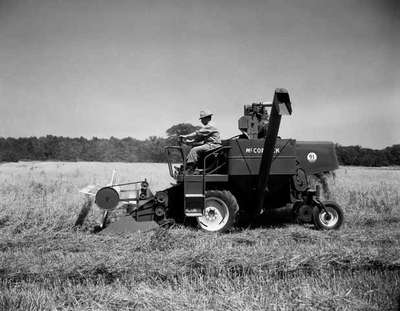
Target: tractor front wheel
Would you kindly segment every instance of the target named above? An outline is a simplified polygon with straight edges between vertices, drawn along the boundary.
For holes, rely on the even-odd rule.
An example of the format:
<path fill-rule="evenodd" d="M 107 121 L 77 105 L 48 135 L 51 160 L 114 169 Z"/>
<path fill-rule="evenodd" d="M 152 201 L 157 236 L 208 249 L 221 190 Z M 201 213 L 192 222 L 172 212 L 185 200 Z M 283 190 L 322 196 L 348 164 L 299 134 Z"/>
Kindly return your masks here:
<path fill-rule="evenodd" d="M 235 197 L 233 196 L 231 192 L 227 191 L 210 190 L 206 192 L 205 203 L 205 207 L 203 212 L 203 216 L 197 217 L 197 221 L 201 229 L 205 231 L 212 232 L 223 232 L 227 230 L 233 226 L 236 220 L 237 214 L 239 210 L 239 207 Z"/>
<path fill-rule="evenodd" d="M 324 230 L 335 230 L 340 228 L 344 220 L 343 212 L 340 206 L 335 202 L 331 201 L 322 202 L 325 206 L 325 210 L 316 205 L 313 210 L 313 221 L 317 229 Z"/>

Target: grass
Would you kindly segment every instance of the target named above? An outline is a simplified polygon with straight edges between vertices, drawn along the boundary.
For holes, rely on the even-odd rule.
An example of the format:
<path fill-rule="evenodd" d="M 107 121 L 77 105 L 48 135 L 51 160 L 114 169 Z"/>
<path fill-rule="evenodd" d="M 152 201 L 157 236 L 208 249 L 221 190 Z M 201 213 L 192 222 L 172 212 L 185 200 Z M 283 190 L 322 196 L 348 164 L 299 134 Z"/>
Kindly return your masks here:
<path fill-rule="evenodd" d="M 322 232 L 292 224 L 277 228 L 261 228 L 250 230 L 238 230 L 229 234 L 212 234 L 181 227 L 168 230 L 159 229 L 151 232 L 140 232 L 123 236 L 95 235 L 82 231 L 75 231 L 72 227 L 84 199 L 76 190 L 90 183 L 108 183 L 114 166 L 120 174 L 121 181 L 148 178 L 152 189 L 158 190 L 168 187 L 170 180 L 165 164 L 84 163 L 39 163 L 2 164 L 0 171 L 0 310 L 398 310 L 400 289 L 400 170 L 394 169 L 341 168 L 329 181 L 333 197 L 345 210 L 346 222 L 340 231 Z"/>

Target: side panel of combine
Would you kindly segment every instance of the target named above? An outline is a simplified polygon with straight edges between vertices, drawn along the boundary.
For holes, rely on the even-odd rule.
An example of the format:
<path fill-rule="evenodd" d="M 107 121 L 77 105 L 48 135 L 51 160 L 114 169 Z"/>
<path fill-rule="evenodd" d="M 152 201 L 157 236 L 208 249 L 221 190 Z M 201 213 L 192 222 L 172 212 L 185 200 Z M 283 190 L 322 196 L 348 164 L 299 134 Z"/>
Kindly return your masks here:
<path fill-rule="evenodd" d="M 296 146 L 296 150 L 297 158 L 299 162 L 300 166 L 304 170 L 306 174 L 313 174 L 331 171 L 338 169 L 338 162 L 336 154 L 335 145 L 331 142 L 307 142 L 297 141 Z"/>
<path fill-rule="evenodd" d="M 235 175 L 258 175 L 263 152 L 264 140 L 262 139 L 240 139 L 228 141 L 231 148 L 228 153 L 229 163 L 228 173 L 230 176 Z M 296 174 L 296 141 L 292 139 L 278 139 L 276 143 L 270 174 L 273 175 L 292 175 Z"/>
<path fill-rule="evenodd" d="M 228 153 L 228 173 L 230 186 L 237 199 L 242 210 L 248 213 L 253 213 L 257 203 L 257 195 L 256 191 L 257 187 L 260 166 L 263 153 L 264 139 L 240 139 L 227 142 L 231 148 Z M 274 152 L 270 173 L 271 176 L 267 186 L 269 190 L 265 198 L 265 208 L 270 209 L 277 208 L 286 205 L 290 200 L 290 184 L 291 176 L 296 175 L 296 141 L 292 139 L 277 139 Z"/>

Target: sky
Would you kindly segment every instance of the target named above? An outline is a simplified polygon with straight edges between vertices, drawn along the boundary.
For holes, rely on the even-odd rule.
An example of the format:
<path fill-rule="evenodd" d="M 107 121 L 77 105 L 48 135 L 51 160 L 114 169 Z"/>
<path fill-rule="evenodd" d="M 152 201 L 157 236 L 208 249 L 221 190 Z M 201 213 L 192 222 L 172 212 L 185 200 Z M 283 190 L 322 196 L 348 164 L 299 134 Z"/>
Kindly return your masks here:
<path fill-rule="evenodd" d="M 371 148 L 381 148 L 400 143 L 400 0 L 246 0 L 43 0 L 0 0 L 0 137 L 17 137 L 51 135 L 77 137 L 132 137 L 142 139 L 151 136 L 165 136 L 165 130 L 177 123 L 188 122 L 199 126 L 199 110 L 208 109 L 214 113 L 214 123 L 224 139 L 238 134 L 237 121 L 243 112 L 243 105 L 254 102 L 271 101 L 275 88 L 287 88 L 291 98 L 294 114 L 282 118 L 280 136 L 300 140 L 316 140 L 333 141 L 343 145 L 358 145 Z"/>

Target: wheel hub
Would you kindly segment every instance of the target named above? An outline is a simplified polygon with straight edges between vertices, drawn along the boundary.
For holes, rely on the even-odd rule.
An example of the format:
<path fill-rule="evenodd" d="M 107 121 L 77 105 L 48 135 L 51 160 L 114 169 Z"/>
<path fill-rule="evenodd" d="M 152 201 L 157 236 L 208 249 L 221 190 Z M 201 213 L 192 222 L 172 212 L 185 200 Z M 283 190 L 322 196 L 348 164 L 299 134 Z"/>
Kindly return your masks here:
<path fill-rule="evenodd" d="M 213 207 L 207 207 L 204 214 L 205 214 L 206 219 L 210 221 L 212 221 L 216 219 L 217 217 L 217 213 L 215 208 Z"/>
<path fill-rule="evenodd" d="M 325 213 L 325 219 L 326 221 L 330 221 L 332 217 L 330 213 Z"/>

